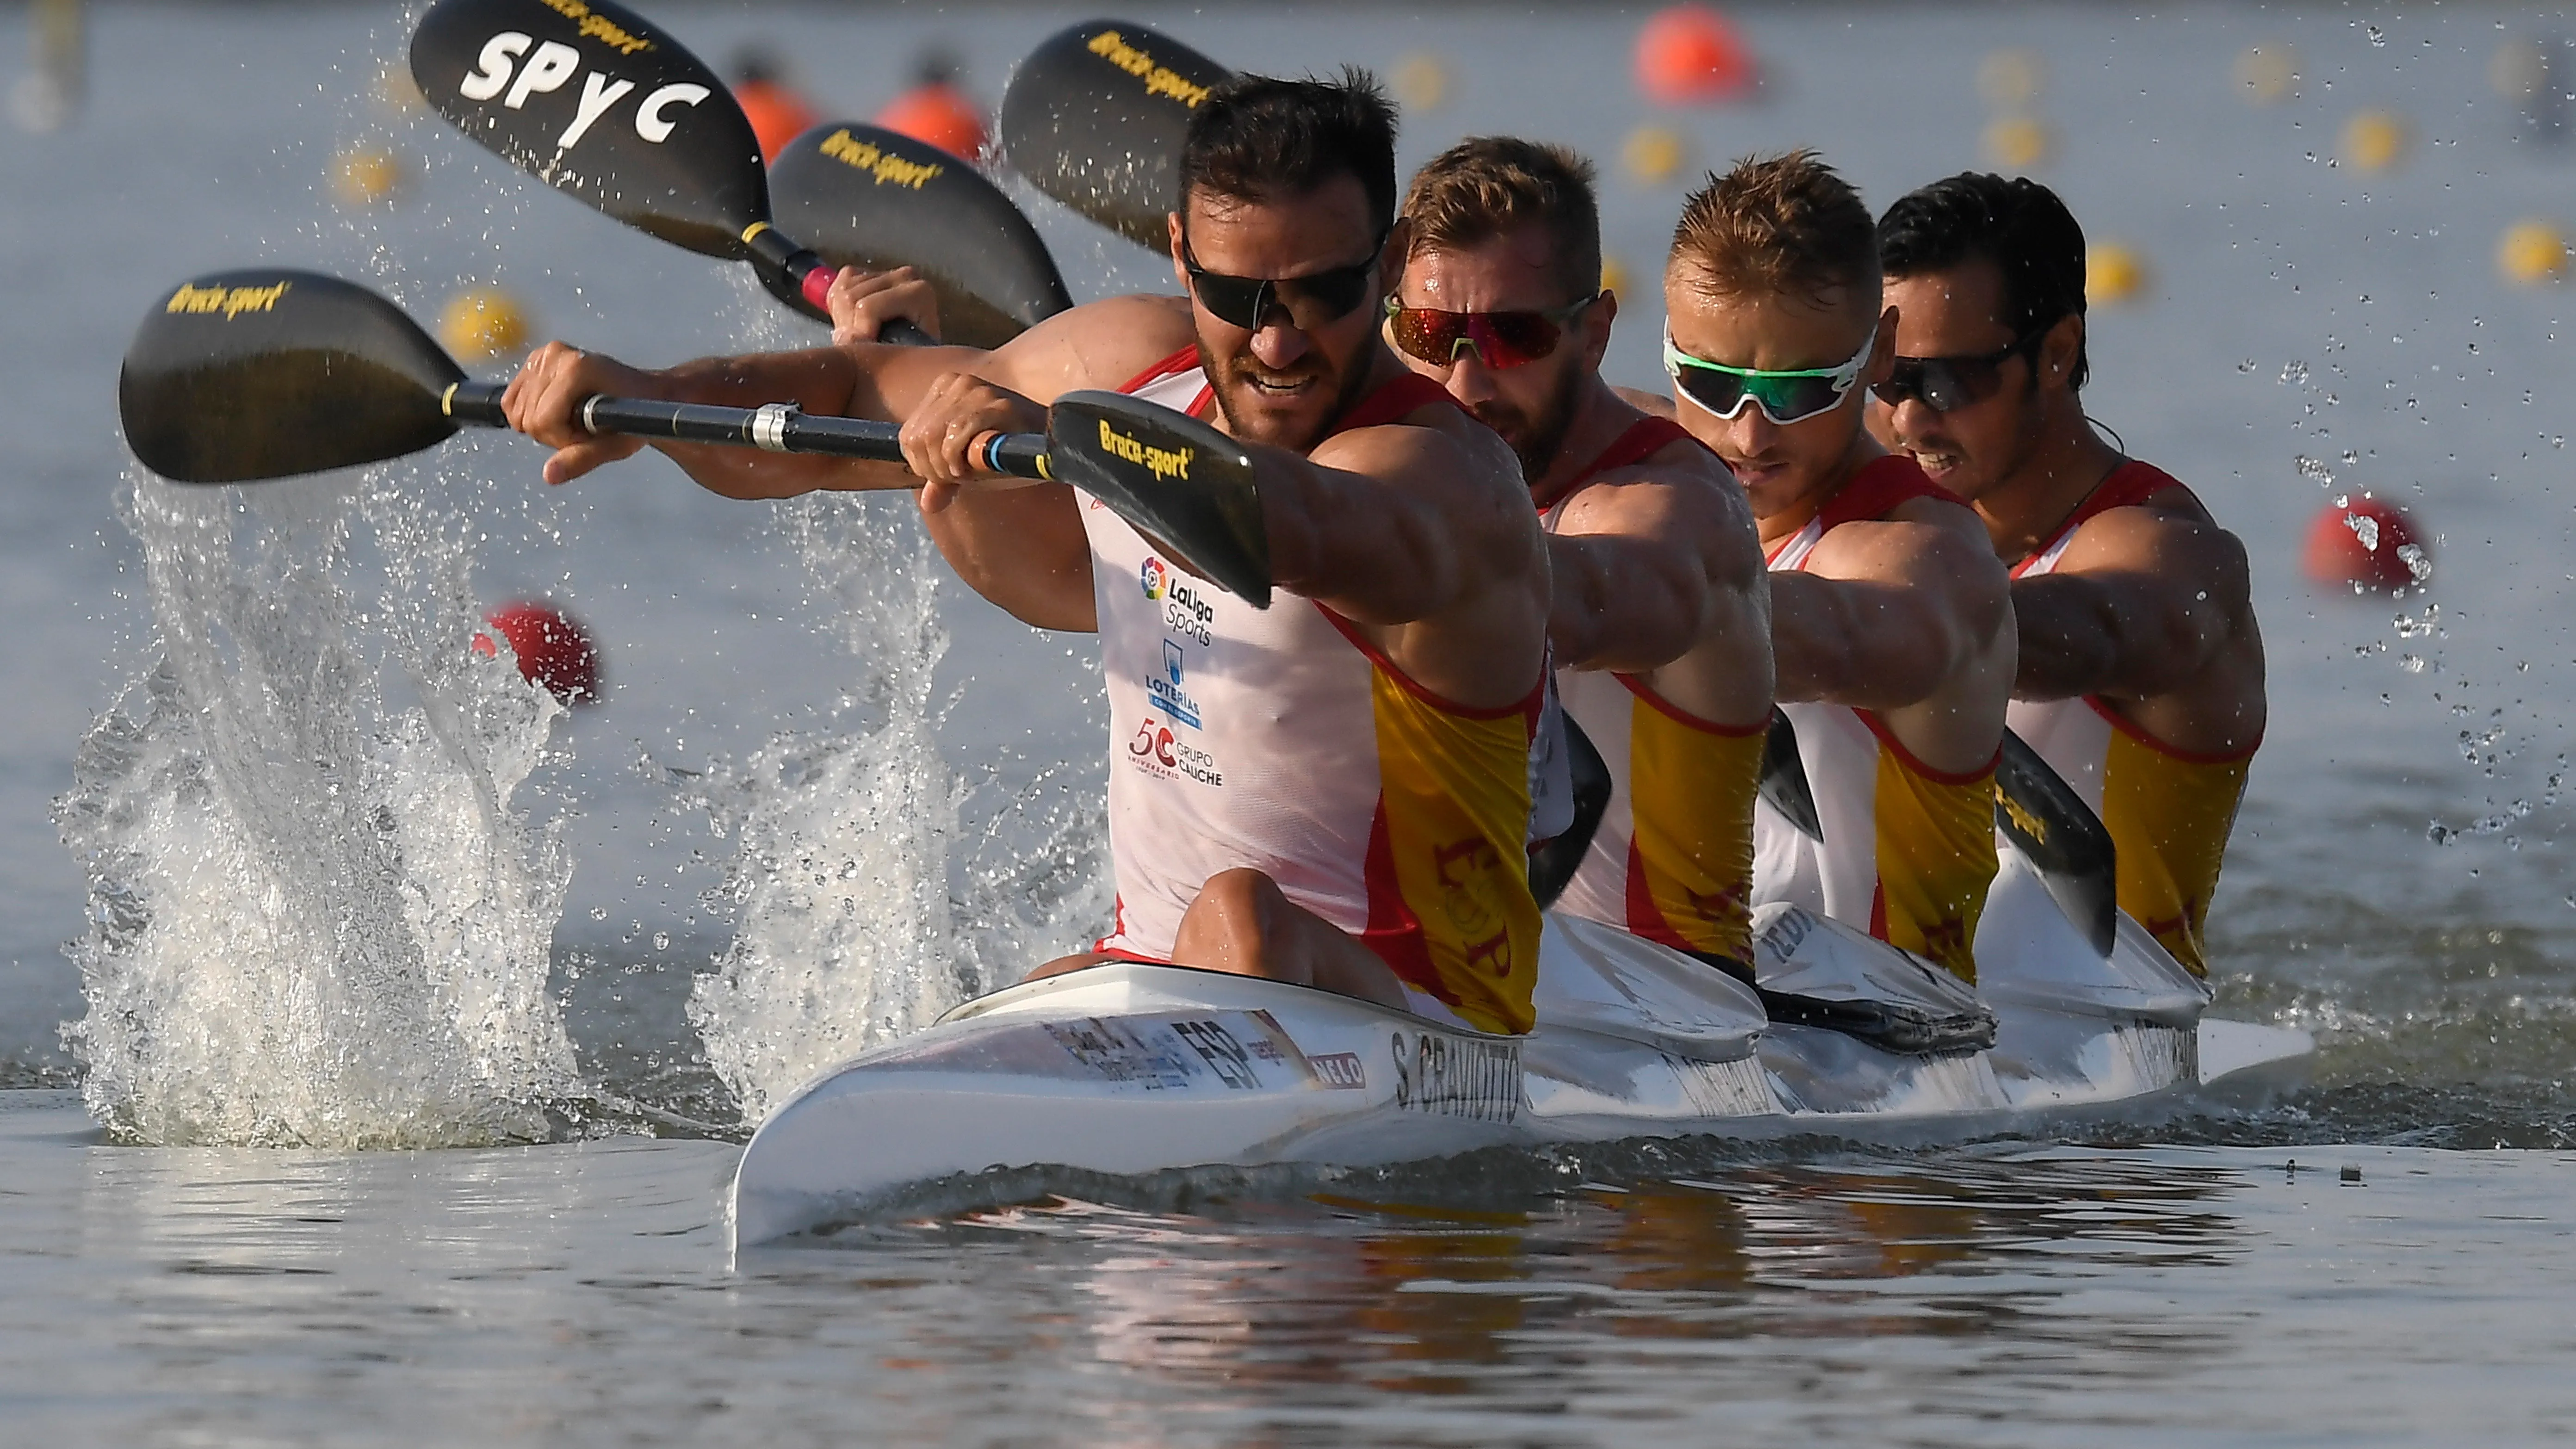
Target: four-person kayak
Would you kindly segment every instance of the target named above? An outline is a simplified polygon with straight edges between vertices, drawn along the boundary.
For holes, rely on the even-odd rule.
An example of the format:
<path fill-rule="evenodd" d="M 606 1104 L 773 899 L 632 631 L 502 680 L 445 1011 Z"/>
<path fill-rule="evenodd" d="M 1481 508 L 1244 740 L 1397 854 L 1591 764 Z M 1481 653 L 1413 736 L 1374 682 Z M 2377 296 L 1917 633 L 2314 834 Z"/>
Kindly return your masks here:
<path fill-rule="evenodd" d="M 1128 1175 L 1207 1166 L 1364 1167 L 1439 1157 L 1484 1147 L 1695 1134 L 1750 1138 L 1797 1133 L 1882 1142 L 1946 1141 L 2159 1106 L 2209 1088 L 2262 1089 L 2297 1077 L 2314 1048 L 2306 1032 L 2205 1018 L 2210 991 L 2125 916 L 2106 956 L 2067 921 L 2026 859 L 2008 845 L 1977 939 L 1981 982 L 1973 991 L 1948 973 L 1802 907 L 1774 902 L 1755 914 L 1755 985 L 1609 926 L 1551 913 L 1542 944 L 1535 1030 L 1521 1037 L 1487 1035 L 1311 988 L 1178 966 L 1118 963 L 1009 987 L 960 1006 L 920 1033 L 861 1054 L 802 1089 L 760 1126 L 738 1166 L 730 1212 L 736 1247 L 863 1217 L 999 1168 Z"/>

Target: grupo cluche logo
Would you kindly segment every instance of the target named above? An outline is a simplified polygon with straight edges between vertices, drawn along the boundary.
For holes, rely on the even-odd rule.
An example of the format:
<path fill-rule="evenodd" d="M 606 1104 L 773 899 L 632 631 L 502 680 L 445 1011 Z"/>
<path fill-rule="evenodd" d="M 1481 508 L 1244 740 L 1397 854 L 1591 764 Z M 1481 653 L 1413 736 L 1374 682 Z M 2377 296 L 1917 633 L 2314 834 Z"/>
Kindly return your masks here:
<path fill-rule="evenodd" d="M 1150 600 L 1159 600 L 1164 597 L 1167 587 L 1167 568 L 1159 558 L 1149 556 L 1144 562 L 1140 571 L 1140 581 L 1144 595 Z"/>

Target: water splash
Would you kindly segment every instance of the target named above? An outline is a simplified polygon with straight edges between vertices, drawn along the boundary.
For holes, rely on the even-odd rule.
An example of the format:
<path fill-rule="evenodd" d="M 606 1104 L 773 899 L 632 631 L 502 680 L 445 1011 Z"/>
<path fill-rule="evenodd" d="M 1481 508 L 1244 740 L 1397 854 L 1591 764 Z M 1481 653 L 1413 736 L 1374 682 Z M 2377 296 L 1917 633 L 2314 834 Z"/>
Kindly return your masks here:
<path fill-rule="evenodd" d="M 550 937 L 570 874 L 553 823 L 533 823 L 514 799 L 541 762 L 559 706 L 503 660 L 478 660 L 460 645 L 475 625 L 465 518 L 433 501 L 417 466 L 399 465 L 374 472 L 352 501 L 342 479 L 219 490 L 175 487 L 133 472 L 120 501 L 125 524 L 140 542 L 155 634 L 154 658 L 85 737 L 56 823 L 89 877 L 88 929 L 68 950 L 81 972 L 87 1015 L 64 1030 L 90 1111 L 118 1137 L 136 1142 L 377 1148 L 484 1144 L 555 1136 L 580 1084 L 548 982 Z"/>
<path fill-rule="evenodd" d="M 813 494 L 781 506 L 781 528 L 805 564 L 818 613 L 841 623 L 854 674 L 866 682 L 839 729 L 779 736 L 738 766 L 716 768 L 684 790 L 741 849 L 708 905 L 735 918 L 737 933 L 712 974 L 697 981 L 688 1012 L 716 1072 L 754 1124 L 795 1088 L 860 1050 L 924 1027 L 947 1009 L 1076 944 L 1082 926 L 1106 918 L 1105 847 L 1096 791 L 1085 806 L 1048 808 L 1049 777 L 999 805 L 974 845 L 961 849 L 968 809 L 979 793 L 940 754 L 947 712 L 934 678 L 949 641 L 938 615 L 939 568 L 904 495 L 861 497 Z"/>

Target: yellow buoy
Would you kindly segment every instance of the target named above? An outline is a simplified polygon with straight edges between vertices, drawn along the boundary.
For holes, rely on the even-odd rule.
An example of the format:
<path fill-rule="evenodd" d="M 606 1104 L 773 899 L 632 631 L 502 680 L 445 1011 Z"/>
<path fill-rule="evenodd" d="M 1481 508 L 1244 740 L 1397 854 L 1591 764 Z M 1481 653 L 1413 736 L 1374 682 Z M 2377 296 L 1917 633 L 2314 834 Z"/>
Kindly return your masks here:
<path fill-rule="evenodd" d="M 2505 230 L 2497 251 L 2497 265 L 2502 275 L 2512 282 L 2529 285 L 2558 280 L 2565 276 L 2569 263 L 2569 246 L 2565 233 L 2552 222 L 2534 219 L 2520 222 Z"/>
<path fill-rule="evenodd" d="M 2402 159 L 2410 137 L 2406 121 L 2392 112 L 2374 110 L 2357 113 L 2343 126 L 2337 156 L 2346 164 L 2365 173 L 2375 173 L 2388 169 Z"/>
<path fill-rule="evenodd" d="M 1635 179 L 1651 184 L 1663 182 L 1675 174 L 1685 163 L 1688 153 L 1687 143 L 1679 134 L 1665 127 L 1649 124 L 1636 128 L 1624 142 L 1622 154 L 1625 167 Z"/>
<path fill-rule="evenodd" d="M 438 334 L 443 345 L 462 360 L 479 361 L 517 353 L 525 348 L 529 329 L 525 311 L 512 295 L 496 287 L 468 287 L 451 296 L 440 314 Z"/>
<path fill-rule="evenodd" d="M 1996 120 L 1987 127 L 1983 136 L 1983 150 L 1990 164 L 2004 171 L 2023 172 L 2038 167 L 2047 159 L 2052 149 L 2052 138 L 2046 126 L 2035 118 L 2024 116 L 2008 116 Z"/>
<path fill-rule="evenodd" d="M 2087 247 L 2085 290 L 2088 305 L 2116 305 L 2140 299 L 2147 286 L 2150 276 L 2145 262 L 2134 250 L 2115 242 L 2094 242 Z"/>
<path fill-rule="evenodd" d="M 1624 293 L 1628 280 L 1627 268 L 1616 257 L 1605 254 L 1602 260 L 1599 286 L 1604 291 L 1616 294 Z"/>
<path fill-rule="evenodd" d="M 2018 111 L 2026 108 L 2039 96 L 2043 75 L 2043 63 L 2036 52 L 2028 49 L 2005 49 L 1989 55 L 1981 65 L 1978 74 L 1979 90 L 1989 104 L 2000 111 Z"/>
<path fill-rule="evenodd" d="M 2250 103 L 2266 105 L 2293 98 L 2298 95 L 2301 72 L 2299 56 L 2294 48 L 2280 42 L 2254 45 L 2239 54 L 2234 66 L 2234 77 L 2240 92 Z"/>
<path fill-rule="evenodd" d="M 1429 111 L 1438 109 L 1448 96 L 1449 82 L 1448 70 L 1436 55 L 1418 52 L 1404 58 L 1393 71 L 1392 82 L 1397 99 L 1406 110 Z"/>
<path fill-rule="evenodd" d="M 333 191 L 344 204 L 356 207 L 386 201 L 403 184 L 403 169 L 397 158 L 388 152 L 370 148 L 353 148 L 340 154 L 334 168 L 332 180 Z"/>

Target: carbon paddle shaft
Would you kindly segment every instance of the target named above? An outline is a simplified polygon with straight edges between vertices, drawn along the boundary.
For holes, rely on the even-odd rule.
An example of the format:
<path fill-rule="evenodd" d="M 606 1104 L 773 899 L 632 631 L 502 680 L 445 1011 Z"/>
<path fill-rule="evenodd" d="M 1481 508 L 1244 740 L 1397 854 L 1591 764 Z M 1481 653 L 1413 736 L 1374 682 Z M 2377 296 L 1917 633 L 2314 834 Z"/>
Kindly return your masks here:
<path fill-rule="evenodd" d="M 601 396 L 590 398 L 580 410 L 584 423 L 592 432 L 730 446 L 745 446 L 778 453 L 830 456 L 895 463 L 904 462 L 897 424 L 871 420 L 811 415 L 779 403 L 755 409 Z M 987 446 L 983 460 L 989 470 L 1032 480 L 1050 480 L 1047 438 L 1037 434 L 1001 434 Z M 501 406 L 503 384 L 463 382 L 455 386 L 443 403 L 448 416 L 460 424 L 508 427 Z"/>

